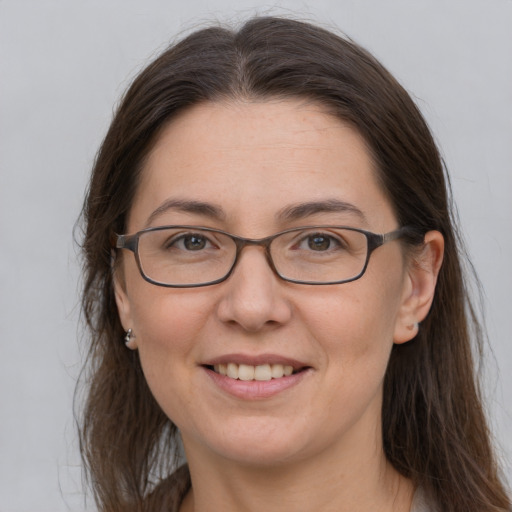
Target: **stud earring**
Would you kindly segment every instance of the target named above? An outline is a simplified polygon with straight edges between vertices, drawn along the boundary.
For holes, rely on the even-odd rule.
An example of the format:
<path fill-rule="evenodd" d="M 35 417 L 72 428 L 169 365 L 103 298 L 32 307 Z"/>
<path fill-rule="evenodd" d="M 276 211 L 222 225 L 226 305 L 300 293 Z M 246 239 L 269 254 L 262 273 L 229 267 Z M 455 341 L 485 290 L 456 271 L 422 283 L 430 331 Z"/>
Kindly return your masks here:
<path fill-rule="evenodd" d="M 414 330 L 418 330 L 419 328 L 419 323 L 417 322 L 414 323 L 407 326 L 407 329 L 412 331 Z"/>
<path fill-rule="evenodd" d="M 134 350 L 136 347 L 135 340 L 135 334 L 134 336 L 133 331 L 130 327 L 126 332 L 124 339 L 125 344 L 127 348 Z"/>

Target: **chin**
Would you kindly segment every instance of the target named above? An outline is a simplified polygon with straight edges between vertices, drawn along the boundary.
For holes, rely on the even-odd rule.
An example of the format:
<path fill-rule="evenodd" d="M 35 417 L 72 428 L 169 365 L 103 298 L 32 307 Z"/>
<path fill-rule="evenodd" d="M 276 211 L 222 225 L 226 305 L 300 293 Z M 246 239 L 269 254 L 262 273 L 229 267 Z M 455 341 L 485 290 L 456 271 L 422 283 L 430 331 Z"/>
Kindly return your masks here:
<path fill-rule="evenodd" d="M 243 466 L 255 468 L 266 468 L 282 466 L 294 462 L 298 462 L 301 458 L 296 446 L 292 447 L 281 444 L 276 445 L 273 443 L 269 444 L 263 441 L 259 442 L 245 443 L 244 445 L 228 446 L 222 446 L 218 453 L 225 459 Z"/>
<path fill-rule="evenodd" d="M 245 418 L 246 421 L 237 421 L 235 426 L 227 426 L 216 433 L 211 429 L 206 436 L 202 436 L 202 444 L 212 453 L 222 458 L 242 465 L 258 467 L 267 467 L 279 465 L 303 458 L 310 443 L 304 433 L 294 429 L 286 422 L 279 424 L 274 418 L 272 422 L 267 418 Z M 186 434 L 182 434 L 186 451 L 190 441 Z"/>

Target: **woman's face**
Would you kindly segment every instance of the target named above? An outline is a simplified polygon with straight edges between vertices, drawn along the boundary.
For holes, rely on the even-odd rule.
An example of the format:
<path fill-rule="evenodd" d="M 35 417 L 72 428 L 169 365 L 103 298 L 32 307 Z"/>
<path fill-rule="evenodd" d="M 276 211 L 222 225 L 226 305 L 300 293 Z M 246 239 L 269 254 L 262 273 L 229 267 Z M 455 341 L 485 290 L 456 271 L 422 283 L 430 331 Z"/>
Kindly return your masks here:
<path fill-rule="evenodd" d="M 414 288 L 400 242 L 394 241 L 374 251 L 365 275 L 359 280 L 341 285 L 309 286 L 284 282 L 273 273 L 260 246 L 246 246 L 232 275 L 219 285 L 187 289 L 164 288 L 147 283 L 140 275 L 132 253 L 124 250 L 115 288 L 122 325 L 133 330 L 146 380 L 162 409 L 180 429 L 188 456 L 202 455 L 257 464 L 276 464 L 303 460 L 319 454 L 378 449 L 383 378 L 393 342 L 404 342 L 415 334 L 407 325 L 414 322 L 407 305 Z M 398 227 L 391 205 L 376 181 L 375 168 L 363 141 L 353 129 L 325 113 L 321 107 L 295 99 L 260 102 L 205 103 L 187 110 L 164 130 L 150 154 L 128 220 L 129 234 L 150 226 L 189 225 L 216 228 L 248 238 L 261 238 L 289 228 L 310 225 L 346 225 L 383 234 Z M 273 365 L 279 375 L 281 366 L 293 366 L 297 373 L 264 381 L 242 381 L 218 374 L 211 368 L 216 363 L 256 366 Z"/>

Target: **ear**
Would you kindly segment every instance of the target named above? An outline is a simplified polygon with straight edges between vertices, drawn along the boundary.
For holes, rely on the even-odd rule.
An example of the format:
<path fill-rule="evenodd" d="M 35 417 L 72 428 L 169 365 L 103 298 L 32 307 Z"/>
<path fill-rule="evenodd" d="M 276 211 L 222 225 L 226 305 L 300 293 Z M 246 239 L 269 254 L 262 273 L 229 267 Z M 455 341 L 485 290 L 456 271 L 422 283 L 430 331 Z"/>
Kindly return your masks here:
<path fill-rule="evenodd" d="M 119 317 L 124 330 L 127 331 L 132 328 L 133 322 L 131 314 L 130 301 L 126 292 L 126 285 L 125 283 L 122 269 L 118 265 L 113 272 L 113 278 L 115 298 Z M 125 341 L 127 347 L 133 350 L 137 348 L 136 336 L 132 334 L 126 342 Z"/>
<path fill-rule="evenodd" d="M 427 316 L 433 300 L 439 272 L 443 260 L 444 246 L 444 239 L 441 233 L 437 231 L 428 231 L 425 236 L 423 246 L 418 253 L 412 254 L 408 269 L 399 312 L 395 326 L 394 343 L 399 344 L 409 341 L 416 336 L 419 328 L 419 323 Z"/>

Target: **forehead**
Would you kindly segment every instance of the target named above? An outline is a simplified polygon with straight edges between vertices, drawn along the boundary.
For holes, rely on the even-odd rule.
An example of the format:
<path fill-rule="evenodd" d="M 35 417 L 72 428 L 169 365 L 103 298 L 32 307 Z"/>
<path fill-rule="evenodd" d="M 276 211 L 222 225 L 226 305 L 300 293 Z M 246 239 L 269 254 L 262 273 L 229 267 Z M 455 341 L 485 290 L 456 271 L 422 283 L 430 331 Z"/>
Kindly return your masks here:
<path fill-rule="evenodd" d="M 375 166 L 363 139 L 353 128 L 326 112 L 322 106 L 298 100 L 286 100 L 247 102 L 242 101 L 205 103 L 192 107 L 173 120 L 162 132 L 147 159 L 129 219 L 130 229 L 142 229 L 154 210 L 170 199 L 180 201 L 196 201 L 217 205 L 226 217 L 226 223 L 243 219 L 250 225 L 249 218 L 255 224 L 291 205 L 307 202 L 336 200 L 352 204 L 363 211 L 371 225 L 371 218 L 392 221 L 391 208 L 378 184 Z"/>

